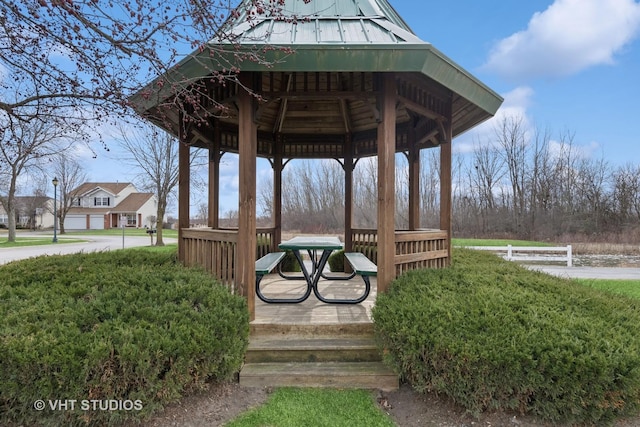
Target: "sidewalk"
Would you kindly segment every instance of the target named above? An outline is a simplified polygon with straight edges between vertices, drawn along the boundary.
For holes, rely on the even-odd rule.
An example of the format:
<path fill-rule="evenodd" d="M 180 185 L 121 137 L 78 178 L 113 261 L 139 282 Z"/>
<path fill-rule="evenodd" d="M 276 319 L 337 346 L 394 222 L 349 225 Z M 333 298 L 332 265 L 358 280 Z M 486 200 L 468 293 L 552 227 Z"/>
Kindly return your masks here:
<path fill-rule="evenodd" d="M 560 277 L 567 278 L 607 279 L 630 280 L 640 280 L 640 268 L 608 267 L 573 267 L 559 266 L 537 265 L 529 265 L 528 268 L 545 272 L 546 273 Z"/>

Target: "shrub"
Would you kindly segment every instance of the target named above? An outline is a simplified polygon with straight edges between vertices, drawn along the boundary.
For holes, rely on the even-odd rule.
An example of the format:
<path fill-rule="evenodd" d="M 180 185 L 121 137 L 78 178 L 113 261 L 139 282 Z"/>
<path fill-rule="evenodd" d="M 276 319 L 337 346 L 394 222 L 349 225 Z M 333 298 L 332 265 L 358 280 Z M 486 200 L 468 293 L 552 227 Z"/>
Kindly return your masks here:
<path fill-rule="evenodd" d="M 331 272 L 344 272 L 344 263 L 345 261 L 344 256 L 345 250 L 340 250 L 338 251 L 334 251 L 330 256 L 328 260 L 329 267 Z"/>
<path fill-rule="evenodd" d="M 282 272 L 300 272 L 301 268 L 292 250 L 286 250 L 286 255 L 281 262 L 280 267 Z"/>
<path fill-rule="evenodd" d="M 112 424 L 127 418 L 143 418 L 163 405 L 191 391 L 205 386 L 206 382 L 227 379 L 239 370 L 248 341 L 248 312 L 243 298 L 232 295 L 203 271 L 184 268 L 175 262 L 175 252 L 149 252 L 138 249 L 114 252 L 42 257 L 9 264 L 0 268 L 0 361 L 0 418 L 25 425 L 97 425 Z M 140 402 L 141 410 L 123 410 L 111 411 L 81 410 L 81 400 L 112 400 Z M 42 412 L 34 411 L 33 404 L 39 400 L 77 399 L 75 410 L 51 410 L 48 405 Z"/>
<path fill-rule="evenodd" d="M 616 418 L 637 413 L 640 403 L 640 338 L 637 334 L 637 326 L 640 322 L 640 305 L 637 300 L 606 294 L 570 281 L 531 271 L 488 254 L 459 249 L 454 252 L 453 266 L 447 269 L 412 271 L 392 282 L 389 292 L 378 296 L 373 312 L 376 335 L 387 352 L 387 360 L 419 391 L 433 391 L 446 394 L 473 413 L 491 409 L 519 410 L 555 422 L 605 424 Z"/>

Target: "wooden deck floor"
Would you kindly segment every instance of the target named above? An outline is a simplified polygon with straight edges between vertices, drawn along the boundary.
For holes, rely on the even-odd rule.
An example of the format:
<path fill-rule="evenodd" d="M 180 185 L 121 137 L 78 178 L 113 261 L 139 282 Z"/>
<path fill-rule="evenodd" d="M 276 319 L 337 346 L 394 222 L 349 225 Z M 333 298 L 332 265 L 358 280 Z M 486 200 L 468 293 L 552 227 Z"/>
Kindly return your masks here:
<path fill-rule="evenodd" d="M 313 325 L 329 325 L 363 323 L 371 323 L 371 310 L 376 298 L 376 277 L 371 277 L 371 292 L 366 300 L 359 304 L 327 304 L 320 301 L 312 293 L 306 301 L 296 304 L 267 304 L 256 297 L 256 316 L 252 324 Z M 284 280 L 277 274 L 271 274 L 264 277 L 261 283 L 261 288 L 265 297 L 288 297 L 293 298 L 303 295 L 306 289 L 306 282 L 302 280 Z M 320 280 L 318 287 L 322 296 L 328 298 L 356 298 L 361 295 L 365 286 L 361 277 L 357 276 L 350 280 Z"/>

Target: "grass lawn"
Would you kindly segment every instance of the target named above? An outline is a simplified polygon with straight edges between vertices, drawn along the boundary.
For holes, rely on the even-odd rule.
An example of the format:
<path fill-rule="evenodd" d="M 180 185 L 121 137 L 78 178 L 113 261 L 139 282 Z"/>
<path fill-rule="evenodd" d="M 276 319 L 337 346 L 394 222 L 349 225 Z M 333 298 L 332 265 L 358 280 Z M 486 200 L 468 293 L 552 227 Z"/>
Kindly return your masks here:
<path fill-rule="evenodd" d="M 121 228 L 112 228 L 114 229 L 96 230 L 90 230 L 70 231 L 65 233 L 65 235 L 116 235 L 121 236 L 123 232 Z M 124 228 L 125 236 L 148 236 L 146 229 Z M 167 229 L 163 229 L 163 238 L 166 237 L 177 238 L 178 234 L 177 230 Z M 155 234 L 154 239 L 155 241 Z"/>
<path fill-rule="evenodd" d="M 177 243 L 173 243 L 171 244 L 167 244 L 163 246 L 145 246 L 137 247 L 134 249 L 147 251 L 151 252 L 164 253 L 168 253 L 173 252 L 177 254 Z"/>
<path fill-rule="evenodd" d="M 33 246 L 53 244 L 52 237 L 17 237 L 15 242 L 8 242 L 8 240 L 0 240 L 0 248 L 22 247 L 29 246 Z M 73 243 L 77 243 L 84 242 L 85 240 L 77 238 L 58 238 L 57 244 Z"/>
<path fill-rule="evenodd" d="M 395 425 L 381 410 L 377 408 L 371 392 L 366 390 L 339 390 L 331 389 L 279 388 L 274 391 L 265 404 L 241 415 L 230 423 L 226 424 L 227 427 L 249 427 L 268 426 L 287 427 L 310 426 L 344 426 L 391 427 Z"/>
<path fill-rule="evenodd" d="M 473 239 L 459 238 L 452 239 L 452 246 L 505 246 L 509 245 L 516 246 L 534 246 L 536 247 L 551 246 L 550 244 L 543 242 L 520 240 L 492 239 Z"/>
<path fill-rule="evenodd" d="M 577 282 L 587 286 L 608 292 L 625 295 L 635 298 L 640 299 L 640 280 L 612 280 L 590 279 L 575 279 Z"/>

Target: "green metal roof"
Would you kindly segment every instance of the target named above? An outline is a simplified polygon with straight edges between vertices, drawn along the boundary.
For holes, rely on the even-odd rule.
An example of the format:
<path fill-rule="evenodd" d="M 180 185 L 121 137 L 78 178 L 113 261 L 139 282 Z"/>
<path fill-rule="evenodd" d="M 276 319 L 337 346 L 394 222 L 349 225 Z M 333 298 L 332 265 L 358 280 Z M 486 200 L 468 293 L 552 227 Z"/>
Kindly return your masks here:
<path fill-rule="evenodd" d="M 423 43 L 395 11 L 388 2 L 372 0 L 314 0 L 308 3 L 301 0 L 287 1 L 277 17 L 262 16 L 258 18 L 249 18 L 251 1 L 243 1 L 237 9 L 240 13 L 235 19 L 228 21 L 224 29 L 225 33 L 232 33 L 237 37 L 234 41 L 239 43 L 280 44 L 293 44 L 370 43 L 374 44 L 397 43 Z M 210 43 L 217 44 L 221 41 L 214 38 Z"/>
<path fill-rule="evenodd" d="M 419 73 L 435 81 L 467 101 L 460 104 L 460 111 L 454 111 L 454 135 L 458 135 L 494 115 L 503 101 L 501 97 L 429 43 L 420 40 L 386 0 L 316 0 L 306 3 L 302 0 L 285 0 L 281 10 L 275 16 L 251 15 L 251 0 L 243 0 L 237 9 L 239 13 L 223 27 L 224 32 L 235 34 L 234 43 L 214 38 L 208 43 L 211 49 L 197 50 L 131 98 L 140 113 L 150 110 L 176 90 L 176 86 L 186 86 L 187 82 L 209 75 L 214 70 L 239 69 L 243 71 L 340 72 L 394 72 Z M 263 51 L 261 60 L 241 59 L 243 51 L 250 58 L 258 46 L 276 46 Z M 281 19 L 286 14 L 292 19 Z"/>

